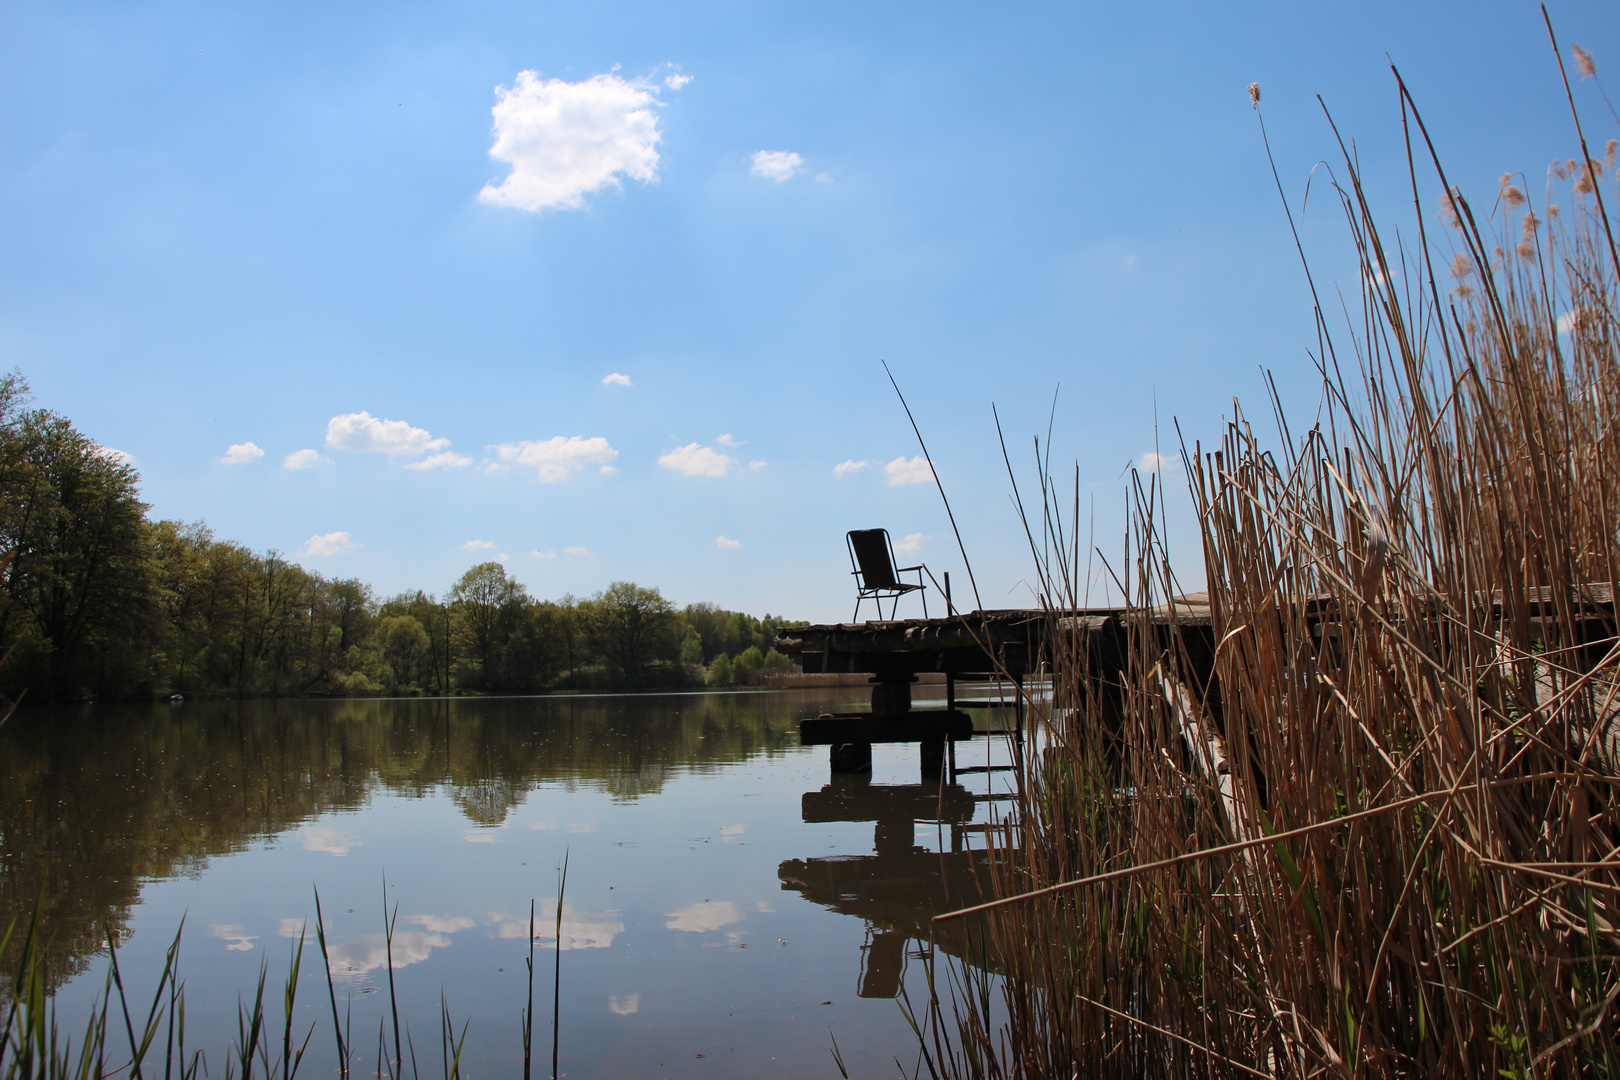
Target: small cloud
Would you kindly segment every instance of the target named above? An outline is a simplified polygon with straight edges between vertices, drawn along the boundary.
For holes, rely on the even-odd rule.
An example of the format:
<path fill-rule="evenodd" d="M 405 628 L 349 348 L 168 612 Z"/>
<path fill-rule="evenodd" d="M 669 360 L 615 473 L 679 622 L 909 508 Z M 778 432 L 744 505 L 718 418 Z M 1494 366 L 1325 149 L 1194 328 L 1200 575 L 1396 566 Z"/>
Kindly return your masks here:
<path fill-rule="evenodd" d="M 767 467 L 768 463 L 763 460 L 753 460 L 749 462 L 748 468 L 752 471 L 758 471 Z"/>
<path fill-rule="evenodd" d="M 608 1007 L 611 1013 L 622 1016 L 635 1015 L 639 1010 L 639 1004 L 640 996 L 638 992 L 622 996 L 608 996 Z"/>
<path fill-rule="evenodd" d="M 728 550 L 740 548 L 742 546 L 740 541 L 728 538 L 724 535 L 716 536 L 715 543 L 716 548 L 723 550 Z"/>
<path fill-rule="evenodd" d="M 548 551 L 544 550 L 536 549 L 529 552 L 531 557 L 542 560 L 550 560 L 555 559 L 557 553 L 553 550 Z"/>
<path fill-rule="evenodd" d="M 509 560 L 509 553 L 502 552 L 494 556 L 495 560 L 503 564 L 507 563 Z"/>
<path fill-rule="evenodd" d="M 1137 464 L 1138 471 L 1144 472 L 1173 473 L 1180 471 L 1180 461 L 1173 457 L 1150 451 L 1142 455 Z"/>
<path fill-rule="evenodd" d="M 935 479 L 930 461 L 920 455 L 909 459 L 902 456 L 889 462 L 884 468 L 890 485 L 896 486 L 927 483 Z"/>
<path fill-rule="evenodd" d="M 751 174 L 781 183 L 789 179 L 804 166 L 804 160 L 797 152 L 760 150 L 752 155 Z"/>
<path fill-rule="evenodd" d="M 666 914 L 668 929 L 689 932 L 712 932 L 737 923 L 743 918 L 735 902 L 727 901 L 714 902 L 706 900 L 692 904 L 676 912 Z"/>
<path fill-rule="evenodd" d="M 229 465 L 238 465 L 250 463 L 264 456 L 265 451 L 252 442 L 230 445 L 225 454 L 219 459 L 221 463 Z"/>
<path fill-rule="evenodd" d="M 830 184 L 834 182 L 834 178 L 829 173 L 823 172 L 816 175 L 815 180 L 818 183 Z"/>
<path fill-rule="evenodd" d="M 859 471 L 867 467 L 871 462 L 864 460 L 849 459 L 836 466 L 833 471 L 836 479 L 841 479 L 848 475 Z"/>
<path fill-rule="evenodd" d="M 667 452 L 656 459 L 659 465 L 681 472 L 688 476 L 722 477 L 728 475 L 731 466 L 735 463 L 735 459 L 709 447 L 704 447 L 694 442 Z"/>
<path fill-rule="evenodd" d="M 416 915 L 406 917 L 407 923 L 414 924 L 431 933 L 440 934 L 452 934 L 472 928 L 476 925 L 475 920 L 466 916 L 459 917 Z"/>
<path fill-rule="evenodd" d="M 461 550 L 468 551 L 490 550 L 496 546 L 494 542 L 480 539 L 472 539 L 459 546 Z"/>
<path fill-rule="evenodd" d="M 666 77 L 663 84 L 669 89 L 678 91 L 691 81 L 694 77 L 690 75 L 677 73 Z"/>
<path fill-rule="evenodd" d="M 307 920 L 295 918 L 282 918 L 279 922 L 278 935 L 284 938 L 297 939 L 308 932 Z"/>
<path fill-rule="evenodd" d="M 228 942 L 227 951 L 251 951 L 254 947 L 253 942 L 257 940 L 257 935 L 247 935 L 244 926 L 237 924 L 217 924 L 210 926 L 210 932 L 215 937 Z"/>
<path fill-rule="evenodd" d="M 729 838 L 744 835 L 746 832 L 746 825 L 742 824 L 731 824 L 729 825 L 723 825 L 720 831 L 723 838 Z"/>
<path fill-rule="evenodd" d="M 744 445 L 742 441 L 737 440 L 728 432 L 717 437 L 716 443 L 727 447 L 734 448 Z"/>
<path fill-rule="evenodd" d="M 534 467 L 540 482 L 559 482 L 590 465 L 607 466 L 618 456 L 618 451 L 612 448 L 604 437 L 598 436 L 589 438 L 556 436 L 547 440 L 508 442 L 491 447 L 503 463 Z"/>
<path fill-rule="evenodd" d="M 289 470 L 301 470 L 312 469 L 322 465 L 329 465 L 333 462 L 313 449 L 300 449 L 285 456 L 283 463 L 283 468 Z"/>
<path fill-rule="evenodd" d="M 406 469 L 422 471 L 442 468 L 447 469 L 464 467 L 471 464 L 473 458 L 451 451 L 434 454 L 423 460 L 405 465 Z"/>
<path fill-rule="evenodd" d="M 912 554 L 921 550 L 927 540 L 932 536 L 919 533 L 911 533 L 894 544 L 894 551 L 898 554 Z"/>
<path fill-rule="evenodd" d="M 571 546 L 564 549 L 564 553 L 571 556 L 587 556 L 591 553 L 588 548 L 584 546 Z"/>
<path fill-rule="evenodd" d="M 105 446 L 96 446 L 92 452 L 96 456 L 115 465 L 124 466 L 132 466 L 136 464 L 136 459 L 131 455 L 121 450 Z"/>
<path fill-rule="evenodd" d="M 349 531 L 339 531 L 310 537 L 303 548 L 303 555 L 317 557 L 343 554 L 354 550 L 361 546 L 352 540 Z"/>
<path fill-rule="evenodd" d="M 520 72 L 511 88 L 496 87 L 497 102 L 492 109 L 494 138 L 489 157 L 511 165 L 511 172 L 500 182 L 486 184 L 477 195 L 480 202 L 536 213 L 549 209 L 579 209 L 588 193 L 621 186 L 621 175 L 646 183 L 656 182 L 660 159 L 656 85 L 626 80 L 616 74 L 599 74 L 574 84 L 555 78 L 543 81 L 533 69 Z"/>
<path fill-rule="evenodd" d="M 557 902 L 553 899 L 545 902 L 535 924 L 535 941 L 554 942 L 561 951 L 610 947 L 615 937 L 624 931 L 624 924 L 617 911 L 588 912 L 576 910 L 566 903 L 562 907 L 560 940 L 557 931 L 558 915 Z M 528 918 L 501 923 L 497 930 L 498 937 L 505 939 L 527 939 L 529 931 Z"/>
<path fill-rule="evenodd" d="M 352 838 L 345 833 L 325 826 L 307 826 L 300 830 L 304 850 L 331 854 L 337 856 L 346 856 L 353 847 L 362 846 L 363 841 Z"/>
<path fill-rule="evenodd" d="M 629 376 L 618 372 L 614 372 L 606 376 L 601 380 L 603 385 L 618 385 L 628 387 L 633 384 Z"/>
<path fill-rule="evenodd" d="M 329 421 L 325 444 L 328 448 L 362 452 L 376 452 L 391 456 L 410 456 L 444 450 L 450 444 L 447 438 L 434 438 L 424 429 L 413 427 L 404 421 L 377 419 L 365 411 L 331 417 Z"/>

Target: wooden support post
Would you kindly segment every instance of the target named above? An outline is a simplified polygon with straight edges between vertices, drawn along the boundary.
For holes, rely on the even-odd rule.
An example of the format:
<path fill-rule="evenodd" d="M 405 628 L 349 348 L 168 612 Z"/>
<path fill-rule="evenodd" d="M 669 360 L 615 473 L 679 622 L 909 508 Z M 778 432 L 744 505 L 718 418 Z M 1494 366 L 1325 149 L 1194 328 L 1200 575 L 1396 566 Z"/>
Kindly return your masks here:
<path fill-rule="evenodd" d="M 833 774 L 844 773 L 870 773 L 872 766 L 872 744 L 867 742 L 831 744 L 829 758 L 830 770 Z"/>
<path fill-rule="evenodd" d="M 919 742 L 921 782 L 925 784 L 936 784 L 941 781 L 945 766 L 946 742 L 937 740 Z"/>

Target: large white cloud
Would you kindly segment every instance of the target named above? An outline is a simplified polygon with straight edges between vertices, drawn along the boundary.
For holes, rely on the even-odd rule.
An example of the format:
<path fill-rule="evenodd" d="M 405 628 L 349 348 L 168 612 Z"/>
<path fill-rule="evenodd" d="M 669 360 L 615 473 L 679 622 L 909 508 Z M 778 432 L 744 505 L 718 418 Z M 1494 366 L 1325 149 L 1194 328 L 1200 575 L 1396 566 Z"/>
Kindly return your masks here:
<path fill-rule="evenodd" d="M 804 166 L 804 160 L 798 153 L 789 151 L 772 151 L 760 150 L 752 155 L 752 174 L 778 182 L 783 182 L 789 179 Z"/>
<path fill-rule="evenodd" d="M 415 455 L 443 450 L 450 444 L 447 438 L 434 438 L 424 429 L 414 427 L 403 421 L 374 418 L 366 411 L 331 417 L 329 423 L 325 443 L 328 448 L 365 452 L 378 452 L 393 456 Z"/>
<path fill-rule="evenodd" d="M 688 476 L 699 476 L 718 477 L 727 475 L 736 459 L 695 442 L 666 452 L 656 460 L 659 465 L 679 471 Z"/>
<path fill-rule="evenodd" d="M 585 194 L 620 184 L 621 174 L 643 182 L 655 182 L 660 159 L 656 86 L 602 73 L 575 84 L 556 79 L 542 80 L 534 70 L 520 71 L 512 88 L 496 87 L 497 102 L 492 109 L 495 140 L 489 151 L 491 158 L 511 164 L 511 173 L 499 183 L 486 184 L 478 196 L 481 202 L 533 212 L 554 208 L 571 209 L 583 206 Z"/>
<path fill-rule="evenodd" d="M 602 436 L 588 438 L 556 436 L 547 440 L 510 442 L 491 447 L 501 462 L 534 467 L 541 482 L 560 482 L 571 474 L 592 465 L 600 466 L 601 471 L 611 471 L 611 462 L 619 455 Z"/>
<path fill-rule="evenodd" d="M 884 468 L 890 485 L 924 484 L 932 481 L 934 477 L 930 461 L 923 456 L 919 455 L 910 459 L 899 457 L 889 462 Z"/>

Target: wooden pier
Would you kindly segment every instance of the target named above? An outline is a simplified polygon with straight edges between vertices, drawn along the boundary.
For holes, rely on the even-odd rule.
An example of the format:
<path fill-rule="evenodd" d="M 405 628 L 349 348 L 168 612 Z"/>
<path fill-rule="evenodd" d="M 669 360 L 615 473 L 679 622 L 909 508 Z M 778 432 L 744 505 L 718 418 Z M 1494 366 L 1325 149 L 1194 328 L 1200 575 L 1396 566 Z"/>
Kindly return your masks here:
<path fill-rule="evenodd" d="M 1049 669 L 1053 635 L 1081 635 L 1103 671 L 1124 660 L 1125 632 L 1120 608 L 1098 608 L 1054 613 L 1031 609 L 974 611 L 940 618 L 784 627 L 773 642 L 778 651 L 797 657 L 805 673 L 869 673 L 872 690 L 870 711 L 824 714 L 800 721 L 803 745 L 828 745 L 833 772 L 869 769 L 872 744 L 917 742 L 921 747 L 923 779 L 935 779 L 953 756 L 954 743 L 988 732 L 969 714 L 976 709 L 1004 707 L 1012 711 L 1014 739 L 1021 737 L 1025 719 L 1025 682 Z M 1162 622 L 1207 638 L 1211 619 L 1202 596 L 1187 596 L 1162 611 Z M 945 675 L 945 707 L 912 710 L 912 686 L 924 672 Z M 963 683 L 1007 687 L 1003 698 L 958 698 L 957 689 Z"/>

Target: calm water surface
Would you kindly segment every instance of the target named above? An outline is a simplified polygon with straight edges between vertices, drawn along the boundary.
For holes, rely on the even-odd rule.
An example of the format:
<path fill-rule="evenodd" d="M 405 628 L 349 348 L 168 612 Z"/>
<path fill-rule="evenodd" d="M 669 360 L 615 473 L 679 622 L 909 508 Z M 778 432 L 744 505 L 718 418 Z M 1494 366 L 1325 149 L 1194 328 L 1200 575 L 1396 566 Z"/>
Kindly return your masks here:
<path fill-rule="evenodd" d="M 536 1040 L 549 1056 L 558 866 L 570 858 L 561 932 L 561 1070 L 569 1076 L 834 1076 L 830 1031 L 853 1075 L 892 1075 L 895 1061 L 914 1062 L 917 1047 L 894 999 L 903 982 L 918 1001 L 930 913 L 971 901 L 991 789 L 983 773 L 946 786 L 921 784 L 916 747 L 876 747 L 871 781 L 830 778 L 825 748 L 800 748 L 795 721 L 829 708 L 858 708 L 867 695 L 858 690 L 522 699 L 218 703 L 23 711 L 0 731 L 0 926 L 45 896 L 52 972 L 65 1028 L 76 1028 L 105 979 L 104 925 L 113 927 L 127 984 L 150 989 L 180 921 L 189 1037 L 220 1074 L 236 1030 L 236 1008 L 266 963 L 277 1004 L 292 945 L 307 919 L 311 928 L 298 1006 L 302 1028 L 319 1019 L 305 1074 L 330 1075 L 335 1064 L 324 978 L 313 942 L 314 888 L 321 894 L 341 1009 L 351 1008 L 359 1076 L 374 1069 L 376 1027 L 388 1003 L 382 891 L 399 907 L 393 961 L 400 1002 L 424 1066 L 437 1070 L 440 991 L 457 1022 L 471 1020 L 465 1064 L 471 1077 L 518 1074 L 530 900 L 537 908 Z M 959 765 L 1005 762 L 1003 741 L 981 739 L 960 748 Z"/>

